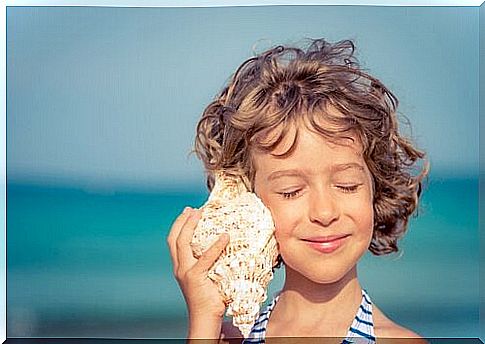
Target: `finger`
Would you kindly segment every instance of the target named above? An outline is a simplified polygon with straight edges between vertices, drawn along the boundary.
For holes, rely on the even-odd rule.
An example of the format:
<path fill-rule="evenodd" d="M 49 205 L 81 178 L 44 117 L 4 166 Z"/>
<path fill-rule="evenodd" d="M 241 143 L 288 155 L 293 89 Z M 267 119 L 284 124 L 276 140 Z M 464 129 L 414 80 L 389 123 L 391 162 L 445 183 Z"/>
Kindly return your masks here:
<path fill-rule="evenodd" d="M 175 242 L 180 232 L 183 225 L 191 214 L 192 208 L 188 207 L 185 207 L 183 211 L 176 219 L 173 223 L 171 227 L 171 229 L 167 237 L 167 243 L 170 245 L 175 244 Z"/>
<path fill-rule="evenodd" d="M 219 257 L 229 242 L 230 238 L 228 233 L 222 233 L 214 244 L 200 257 L 196 263 L 193 268 L 197 272 L 204 273 L 208 271 Z"/>
<path fill-rule="evenodd" d="M 185 270 L 190 268 L 198 261 L 193 255 L 192 248 L 190 247 L 190 243 L 192 240 L 195 228 L 196 228 L 201 216 L 202 211 L 198 209 L 193 209 L 185 224 L 183 225 L 179 235 L 176 241 L 176 247 L 179 267 Z"/>
<path fill-rule="evenodd" d="M 168 244 L 171 257 L 173 265 L 174 271 L 176 271 L 178 267 L 178 263 L 176 243 L 175 242 L 183 226 L 186 222 L 192 211 L 191 207 L 186 207 L 184 210 L 173 223 L 171 230 L 167 238 L 167 244 Z"/>

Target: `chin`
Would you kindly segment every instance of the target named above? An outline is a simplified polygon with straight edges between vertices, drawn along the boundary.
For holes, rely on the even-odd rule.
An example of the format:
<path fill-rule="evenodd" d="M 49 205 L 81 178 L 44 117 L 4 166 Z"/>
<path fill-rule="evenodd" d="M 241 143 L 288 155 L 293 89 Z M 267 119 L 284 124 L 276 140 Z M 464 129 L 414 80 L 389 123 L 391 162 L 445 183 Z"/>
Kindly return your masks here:
<path fill-rule="evenodd" d="M 343 274 L 330 274 L 322 275 L 320 274 L 316 276 L 307 276 L 308 279 L 315 283 L 320 284 L 333 284 L 343 279 L 345 275 Z"/>
<path fill-rule="evenodd" d="M 346 270 L 344 267 L 343 269 L 336 266 L 329 268 L 322 269 L 321 267 L 312 268 L 311 266 L 307 266 L 304 269 L 291 267 L 291 265 L 285 264 L 286 270 L 288 267 L 293 270 L 293 272 L 300 275 L 310 281 L 314 283 L 321 284 L 332 284 L 337 282 L 343 279 L 353 269 Z"/>

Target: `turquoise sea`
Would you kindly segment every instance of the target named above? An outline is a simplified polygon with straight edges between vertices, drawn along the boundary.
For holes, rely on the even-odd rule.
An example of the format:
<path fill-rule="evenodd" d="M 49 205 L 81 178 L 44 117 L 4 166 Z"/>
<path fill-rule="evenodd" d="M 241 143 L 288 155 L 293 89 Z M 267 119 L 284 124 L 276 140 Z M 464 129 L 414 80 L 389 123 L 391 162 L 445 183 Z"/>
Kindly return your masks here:
<path fill-rule="evenodd" d="M 120 191 L 98 192 L 74 186 L 57 187 L 31 184 L 7 183 L 7 333 L 9 337 L 90 337 L 113 338 L 181 338 L 185 336 L 186 314 L 183 298 L 172 275 L 169 253 L 165 240 L 172 221 L 185 205 L 200 206 L 208 195 L 199 187 L 178 189 L 174 186 L 168 191 Z M 478 179 L 432 178 L 425 191 L 418 217 L 411 220 L 408 233 L 401 243 L 402 251 L 400 255 L 377 257 L 367 253 L 359 264 L 359 273 L 362 284 L 376 304 L 393 320 L 427 337 L 478 337 L 478 278 L 479 256 L 478 215 Z M 280 268 L 270 286 L 269 295 L 279 290 L 283 281 L 283 272 Z"/>

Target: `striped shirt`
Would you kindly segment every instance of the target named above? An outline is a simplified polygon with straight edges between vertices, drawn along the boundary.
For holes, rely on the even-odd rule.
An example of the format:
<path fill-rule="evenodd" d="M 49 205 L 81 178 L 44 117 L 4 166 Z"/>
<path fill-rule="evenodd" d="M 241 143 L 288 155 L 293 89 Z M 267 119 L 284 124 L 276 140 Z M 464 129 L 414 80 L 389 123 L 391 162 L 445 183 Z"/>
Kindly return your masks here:
<path fill-rule="evenodd" d="M 365 289 L 362 289 L 362 300 L 355 317 L 347 333 L 346 337 L 341 344 L 348 344 L 352 343 L 357 344 L 375 344 L 376 340 L 374 330 L 372 315 L 372 303 Z M 257 318 L 249 335 L 242 343 L 244 344 L 255 343 L 265 343 L 265 336 L 266 328 L 271 312 L 274 308 L 280 296 L 276 295 L 264 311 L 260 313 L 259 317 Z"/>

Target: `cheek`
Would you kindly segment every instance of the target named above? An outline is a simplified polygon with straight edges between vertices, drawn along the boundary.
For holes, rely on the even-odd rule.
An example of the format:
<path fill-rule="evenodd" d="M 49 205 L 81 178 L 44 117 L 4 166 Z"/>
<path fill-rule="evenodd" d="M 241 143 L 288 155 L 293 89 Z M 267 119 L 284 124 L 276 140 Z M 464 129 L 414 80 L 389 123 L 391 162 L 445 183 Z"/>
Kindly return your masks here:
<path fill-rule="evenodd" d="M 374 207 L 370 193 L 363 193 L 362 195 L 350 201 L 345 202 L 345 208 L 347 213 L 352 215 L 354 219 L 359 223 L 361 227 L 368 227 L 373 228 L 374 216 Z"/>
<path fill-rule="evenodd" d="M 291 221 L 292 216 L 292 212 L 288 208 L 285 203 L 278 199 L 277 199 L 275 195 L 271 195 L 270 191 L 263 186 L 256 184 L 255 193 L 260 198 L 263 203 L 270 211 L 277 231 L 280 229 L 285 232 L 284 227 L 288 227 L 288 225 Z"/>
<path fill-rule="evenodd" d="M 350 212 L 360 219 L 363 222 L 372 222 L 373 220 L 373 213 L 374 211 L 372 203 L 368 202 L 357 202 L 359 203 L 351 204 L 349 206 Z"/>
<path fill-rule="evenodd" d="M 366 241 L 370 242 L 373 236 L 374 222 L 374 213 L 372 204 L 369 206 L 364 207 L 366 208 L 361 208 L 359 213 L 357 215 L 359 219 L 358 226 L 358 230 Z"/>
<path fill-rule="evenodd" d="M 373 230 L 374 226 L 374 216 L 372 207 L 368 208 L 366 208 L 364 212 L 362 209 L 358 215 L 357 215 L 359 219 L 358 225 L 358 229 L 363 235 L 367 236 L 372 237 Z"/>
<path fill-rule="evenodd" d="M 290 236 L 293 231 L 298 225 L 299 221 L 299 217 L 297 215 L 299 212 L 294 209 L 288 209 L 287 207 L 278 207 L 270 208 L 275 224 L 275 235 L 277 240 L 280 241 Z"/>
<path fill-rule="evenodd" d="M 277 208 L 273 207 L 274 208 L 270 208 L 275 226 L 277 232 L 284 232 L 286 231 L 286 227 L 288 227 L 288 221 L 287 217 L 284 212 L 279 211 Z"/>

